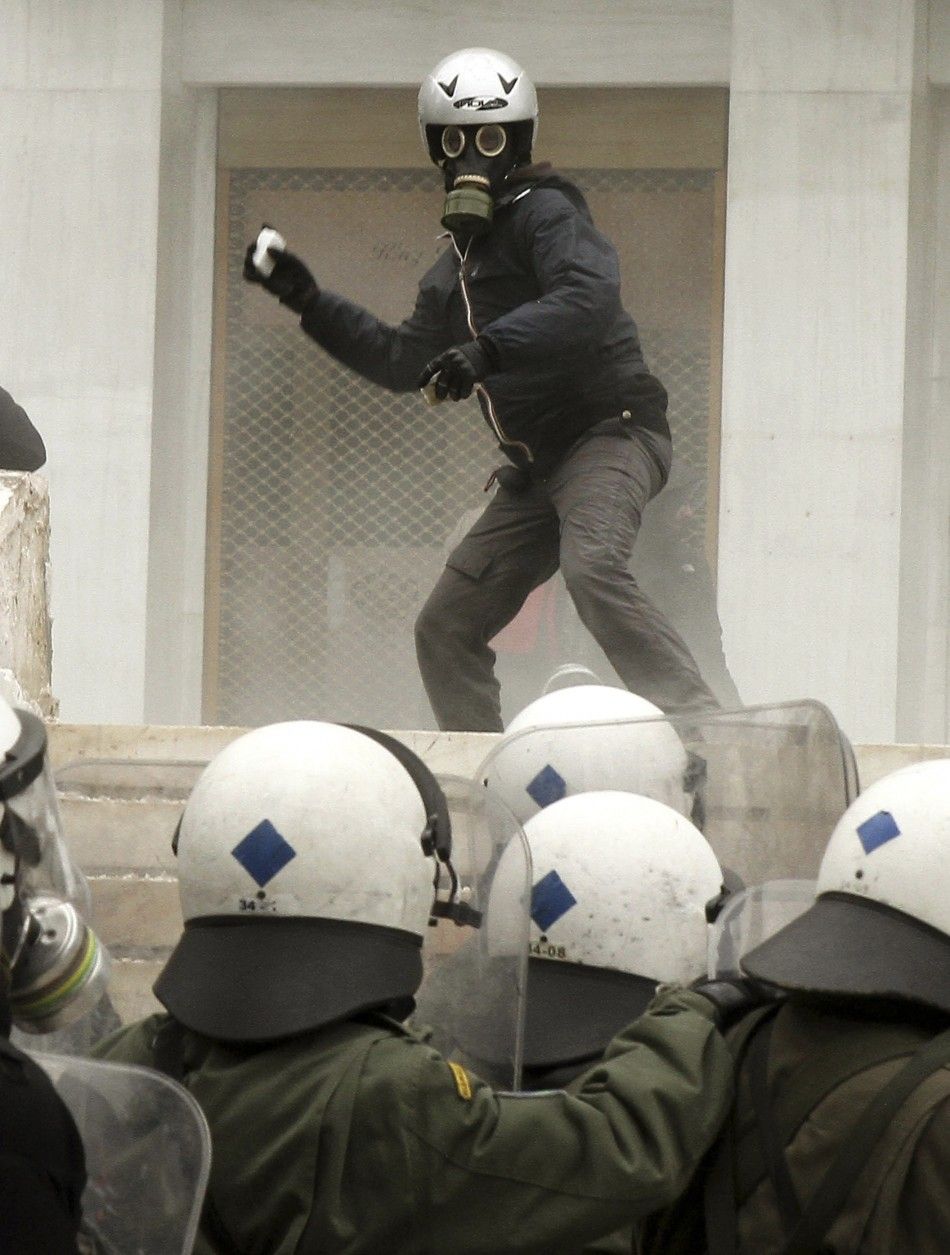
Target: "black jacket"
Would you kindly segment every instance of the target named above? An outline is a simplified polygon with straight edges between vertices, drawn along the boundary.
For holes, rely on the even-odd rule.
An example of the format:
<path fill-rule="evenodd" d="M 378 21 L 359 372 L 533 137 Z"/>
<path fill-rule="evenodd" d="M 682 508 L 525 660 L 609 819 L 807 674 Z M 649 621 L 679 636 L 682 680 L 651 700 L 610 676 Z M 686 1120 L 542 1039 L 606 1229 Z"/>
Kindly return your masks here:
<path fill-rule="evenodd" d="M 84 1148 L 72 1117 L 43 1069 L 0 1034 L 0 1251 L 20 1255 L 78 1255 L 77 1237 L 81 1218 L 81 1197 L 86 1181 Z"/>
<path fill-rule="evenodd" d="M 0 470 L 35 472 L 46 461 L 46 451 L 42 438 L 23 409 L 6 390 L 0 387 Z"/>
<path fill-rule="evenodd" d="M 572 183 L 543 167 L 533 167 L 509 177 L 509 190 L 497 201 L 491 230 L 466 246 L 455 240 L 421 280 L 414 313 L 396 328 L 385 324 L 363 308 L 330 291 L 320 290 L 303 312 L 302 328 L 335 358 L 368 379 L 394 391 L 411 391 L 428 361 L 451 346 L 477 337 L 487 342 L 499 367 L 478 390 L 482 409 L 503 451 L 517 464 L 533 461 L 535 473 L 545 476 L 581 434 L 600 421 L 629 412 L 631 422 L 668 437 L 665 389 L 646 369 L 634 321 L 621 305 L 619 265 L 613 245 L 595 228 L 582 194 Z"/>

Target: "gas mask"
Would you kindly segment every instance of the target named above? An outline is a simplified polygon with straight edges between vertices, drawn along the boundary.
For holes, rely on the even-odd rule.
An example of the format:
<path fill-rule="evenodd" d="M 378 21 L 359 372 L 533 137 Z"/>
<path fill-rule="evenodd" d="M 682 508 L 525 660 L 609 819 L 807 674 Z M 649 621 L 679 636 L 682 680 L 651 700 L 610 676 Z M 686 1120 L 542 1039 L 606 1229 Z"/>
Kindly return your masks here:
<path fill-rule="evenodd" d="M 440 162 L 445 178 L 446 195 L 441 222 L 450 232 L 471 236 L 483 234 L 491 228 L 495 199 L 503 191 L 506 178 L 518 161 L 512 128 L 498 123 L 486 123 L 479 125 L 448 125 L 439 129 L 438 139 L 443 156 Z"/>
<path fill-rule="evenodd" d="M 54 781 L 46 757 L 46 731 L 40 719 L 0 703 L 0 741 L 6 741 L 4 762 L 0 763 L 0 905 L 2 912 L 2 970 L 14 1024 L 26 1033 L 48 1033 L 74 1022 L 97 1004 L 105 989 L 110 966 L 109 954 L 84 919 L 90 912 L 89 886 L 70 858 L 64 842 Z"/>

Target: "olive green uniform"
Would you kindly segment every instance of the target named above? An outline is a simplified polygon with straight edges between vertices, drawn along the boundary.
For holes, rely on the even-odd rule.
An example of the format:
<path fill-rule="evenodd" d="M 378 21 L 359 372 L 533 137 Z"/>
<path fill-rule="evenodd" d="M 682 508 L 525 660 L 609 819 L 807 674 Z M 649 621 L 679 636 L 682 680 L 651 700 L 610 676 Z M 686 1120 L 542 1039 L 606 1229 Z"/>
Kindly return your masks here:
<path fill-rule="evenodd" d="M 212 1135 L 212 1170 L 197 1254 L 227 1251 L 332 1255 L 338 1252 L 571 1255 L 587 1242 L 671 1203 L 686 1184 L 730 1106 L 733 1063 L 708 1001 L 691 991 L 669 990 L 660 995 L 642 1018 L 618 1036 L 573 1094 L 557 1091 L 523 1095 L 498 1093 L 442 1056 L 396 1022 L 372 1016 L 340 1023 L 282 1041 L 244 1048 L 183 1032 L 184 1081 L 207 1115 Z M 107 1038 L 95 1051 L 100 1057 L 141 1064 L 152 1064 L 155 1034 L 168 1018 L 156 1015 Z"/>
<path fill-rule="evenodd" d="M 799 1202 L 806 1207 L 865 1107 L 937 1030 L 896 1020 L 839 1015 L 789 1003 L 776 1016 L 768 1053 L 767 1079 L 774 1120 L 787 1132 L 792 1094 L 820 1096 L 785 1142 L 785 1159 Z M 945 1255 L 950 1249 L 950 1194 L 946 1188 L 950 1158 L 950 1067 L 943 1066 L 916 1087 L 875 1142 L 866 1146 L 865 1160 L 845 1203 L 826 1232 L 827 1249 L 840 1255 Z M 756 1128 L 747 1055 L 739 1071 L 734 1122 L 734 1197 L 738 1200 L 737 1249 L 741 1253 L 781 1252 L 787 1233 Z M 644 1224 L 639 1249 L 646 1255 L 698 1255 L 706 1249 L 703 1213 L 705 1204 L 703 1174 L 699 1173 L 688 1193 L 671 1211 Z"/>

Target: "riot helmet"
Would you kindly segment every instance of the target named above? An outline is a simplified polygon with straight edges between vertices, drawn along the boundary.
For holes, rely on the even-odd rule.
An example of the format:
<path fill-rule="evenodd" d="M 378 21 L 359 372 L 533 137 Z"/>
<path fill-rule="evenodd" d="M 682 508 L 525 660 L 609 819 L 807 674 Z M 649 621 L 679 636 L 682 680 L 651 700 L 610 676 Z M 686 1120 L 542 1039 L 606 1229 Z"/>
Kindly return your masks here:
<path fill-rule="evenodd" d="M 700 831 L 680 813 L 656 800 L 625 792 L 599 791 L 564 798 L 534 815 L 523 827 L 531 853 L 530 933 L 524 1059 L 526 1072 L 599 1057 L 613 1034 L 643 1013 L 659 982 L 688 982 L 705 974 L 707 947 L 707 904 L 721 893 L 723 874 L 715 855 Z M 484 927 L 488 945 L 506 926 L 508 904 L 490 899 Z M 502 867 L 497 882 L 506 883 Z"/>
<path fill-rule="evenodd" d="M 490 229 L 495 201 L 512 169 L 529 161 L 537 129 L 538 109 L 535 88 L 519 64 L 506 55 L 487 48 L 466 48 L 445 57 L 423 81 L 418 98 L 419 125 L 430 159 L 444 171 L 446 195 L 442 220 L 448 230 L 472 236 Z"/>
<path fill-rule="evenodd" d="M 950 898 L 947 894 L 945 868 L 950 849 L 950 758 L 917 763 L 889 774 L 872 784 L 851 803 L 833 830 L 818 874 L 815 902 L 808 910 L 745 956 L 740 963 L 746 974 L 794 992 L 845 999 L 855 998 L 917 1003 L 950 1014 Z"/>
<path fill-rule="evenodd" d="M 0 810 L 0 909 L 2 913 L 2 966 L 13 1022 L 23 1033 L 48 1033 L 72 1023 L 96 1005 L 106 988 L 110 966 L 109 954 L 89 925 L 90 900 L 87 882 L 71 860 L 64 840 L 56 790 L 47 757 L 47 735 L 43 720 L 0 699 Z"/>
<path fill-rule="evenodd" d="M 484 786 L 498 794 L 522 824 L 549 804 L 576 793 L 597 790 L 618 790 L 645 795 L 668 805 L 696 822 L 701 814 L 702 760 L 686 751 L 679 736 L 658 707 L 627 690 L 605 685 L 581 685 L 554 690 L 526 706 L 511 722 L 502 739 L 483 764 L 480 774 Z"/>
<path fill-rule="evenodd" d="M 234 1041 L 271 1040 L 301 1032 L 364 1010 L 384 1006 L 407 1013 L 422 976 L 421 943 L 432 914 L 455 917 L 458 887 L 450 864 L 451 838 L 444 796 L 426 767 L 408 749 L 381 733 L 315 721 L 293 721 L 255 729 L 232 742 L 207 766 L 187 801 L 176 836 L 184 932 L 155 986 L 156 995 L 179 1022 L 207 1036 Z M 448 868 L 451 880 L 449 902 L 436 897 L 440 868 Z"/>

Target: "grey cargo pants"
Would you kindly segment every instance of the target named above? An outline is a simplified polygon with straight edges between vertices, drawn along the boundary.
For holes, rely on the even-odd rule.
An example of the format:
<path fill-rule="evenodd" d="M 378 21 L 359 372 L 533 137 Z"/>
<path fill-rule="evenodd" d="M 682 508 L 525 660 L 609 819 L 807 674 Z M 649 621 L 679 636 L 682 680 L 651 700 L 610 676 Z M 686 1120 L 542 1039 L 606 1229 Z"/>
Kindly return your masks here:
<path fill-rule="evenodd" d="M 494 652 L 487 643 L 515 617 L 530 592 L 560 570 L 579 615 L 627 687 L 666 711 L 719 706 L 683 640 L 643 593 L 627 568 L 645 505 L 665 484 L 671 457 L 670 441 L 617 420 L 600 423 L 573 446 L 548 479 L 516 493 L 499 486 L 487 508 L 447 559 L 446 567 L 417 619 L 415 633 L 419 667 L 432 709 L 442 730 L 497 731 L 503 730 Z"/>

